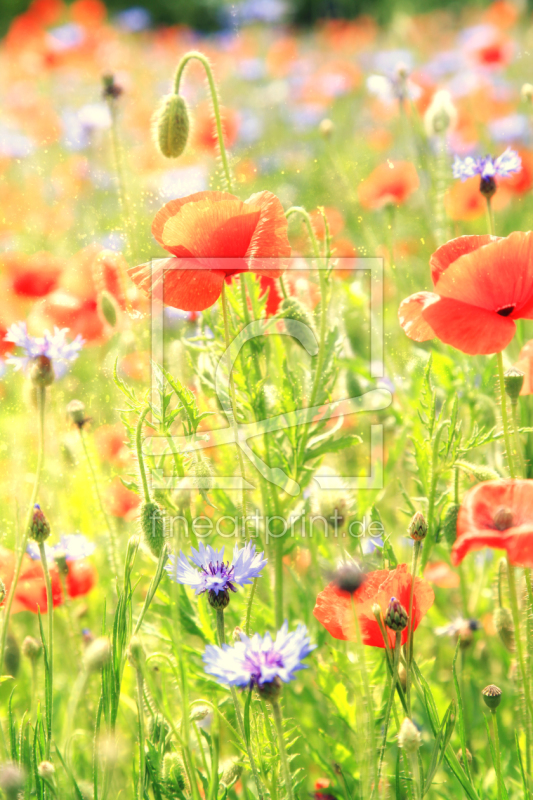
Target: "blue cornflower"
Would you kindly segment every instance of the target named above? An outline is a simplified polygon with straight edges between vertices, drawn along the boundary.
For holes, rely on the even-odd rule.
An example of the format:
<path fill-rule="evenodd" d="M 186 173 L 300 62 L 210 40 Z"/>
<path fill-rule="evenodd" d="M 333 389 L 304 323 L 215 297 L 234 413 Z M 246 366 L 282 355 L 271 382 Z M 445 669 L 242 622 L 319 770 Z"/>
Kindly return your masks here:
<path fill-rule="evenodd" d="M 264 553 L 256 554 L 256 547 L 249 542 L 242 548 L 235 544 L 232 563 L 223 561 L 224 547 L 218 551 L 200 542 L 198 551 L 192 548 L 191 556 L 187 558 L 181 550 L 178 560 L 174 555 L 170 555 L 166 570 L 170 578 L 176 582 L 192 586 L 197 594 L 208 592 L 208 597 L 210 604 L 217 608 L 224 608 L 229 602 L 229 590 L 236 592 L 238 586 L 243 586 L 251 583 L 254 578 L 259 577 L 267 561 L 263 557 Z"/>
<path fill-rule="evenodd" d="M 46 382 L 51 383 L 55 377 L 60 378 L 66 373 L 68 364 L 76 359 L 84 343 L 84 339 L 78 334 L 73 341 L 67 343 L 66 336 L 68 328 L 60 329 L 55 326 L 53 334 L 46 330 L 43 337 L 35 337 L 28 334 L 26 322 L 18 322 L 10 326 L 4 339 L 25 350 L 25 355 L 15 355 L 9 354 L 6 359 L 7 363 L 12 364 L 16 370 L 27 369 L 31 364 L 37 367 L 41 376 L 47 373 Z"/>
<path fill-rule="evenodd" d="M 490 156 L 475 158 L 469 156 L 462 160 L 456 155 L 453 167 L 453 176 L 464 181 L 478 174 L 481 180 L 480 187 L 480 192 L 490 198 L 496 191 L 495 177 L 500 177 L 504 178 L 521 171 L 522 166 L 521 159 L 517 152 L 508 147 L 500 156 L 494 159 Z"/>
<path fill-rule="evenodd" d="M 269 632 L 262 637 L 257 633 L 250 638 L 241 633 L 240 640 L 232 647 L 224 643 L 223 647 L 207 645 L 203 658 L 206 673 L 215 676 L 220 683 L 243 687 L 256 687 L 267 695 L 275 692 L 281 685 L 295 679 L 295 672 L 306 667 L 301 662 L 317 646 L 310 643 L 305 625 L 299 625 L 295 631 L 289 633 L 286 620 L 273 641 Z"/>

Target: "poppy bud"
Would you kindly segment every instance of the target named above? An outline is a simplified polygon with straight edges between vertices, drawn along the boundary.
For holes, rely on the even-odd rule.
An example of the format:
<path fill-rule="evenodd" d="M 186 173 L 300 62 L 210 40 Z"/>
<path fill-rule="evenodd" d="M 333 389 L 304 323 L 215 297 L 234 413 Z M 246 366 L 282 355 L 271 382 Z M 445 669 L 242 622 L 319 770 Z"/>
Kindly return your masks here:
<path fill-rule="evenodd" d="M 27 636 L 24 640 L 22 644 L 22 654 L 26 657 L 31 661 L 35 661 L 41 656 L 42 652 L 42 643 L 33 637 Z"/>
<path fill-rule="evenodd" d="M 316 351 L 317 341 L 313 320 L 307 309 L 297 298 L 289 297 L 282 301 L 278 315 L 284 319 L 285 328 L 288 334 L 298 339 L 306 348 L 310 352 Z M 306 329 L 302 329 L 301 325 L 294 325 L 293 320 L 306 326 Z"/>
<path fill-rule="evenodd" d="M 406 753 L 416 753 L 421 745 L 421 739 L 420 732 L 409 718 L 405 718 L 403 721 L 398 734 L 398 743 L 400 747 L 404 749 Z"/>
<path fill-rule="evenodd" d="M 4 792 L 6 800 L 17 800 L 25 785 L 25 773 L 19 766 L 14 763 L 8 762 L 0 765 L 0 789 Z"/>
<path fill-rule="evenodd" d="M 67 415 L 73 423 L 79 428 L 83 427 L 87 419 L 85 415 L 85 406 L 82 401 L 75 399 L 70 401 L 66 408 Z"/>
<path fill-rule="evenodd" d="M 494 685 L 489 685 L 482 690 L 482 695 L 485 703 L 490 710 L 494 712 L 501 702 L 501 698 L 502 692 L 500 688 Z"/>
<path fill-rule="evenodd" d="M 447 506 L 441 526 L 441 530 L 447 543 L 451 546 L 455 543 L 457 536 L 457 520 L 460 508 L 460 505 L 456 503 L 452 503 Z"/>
<path fill-rule="evenodd" d="M 529 83 L 525 83 L 521 88 L 521 95 L 522 99 L 526 102 L 533 103 L 533 85 Z"/>
<path fill-rule="evenodd" d="M 50 781 L 54 780 L 55 774 L 55 768 L 53 764 L 49 761 L 43 761 L 37 766 L 37 771 L 40 778 L 46 781 Z"/>
<path fill-rule="evenodd" d="M 102 290 L 99 295 L 98 302 L 99 311 L 106 322 L 112 327 L 116 327 L 118 313 L 117 312 L 117 304 L 115 299 L 111 293 L 106 290 Z"/>
<path fill-rule="evenodd" d="M 6 591 L 5 586 L 1 578 L 0 579 L 0 604 L 1 606 L 4 601 L 6 596 Z"/>
<path fill-rule="evenodd" d="M 167 158 L 178 158 L 183 152 L 187 143 L 189 132 L 189 119 L 186 104 L 182 97 L 176 94 L 170 94 L 163 97 L 158 108 L 152 118 L 152 130 L 154 141 L 161 154 Z"/>
<path fill-rule="evenodd" d="M 243 764 L 239 761 L 233 761 L 228 764 L 224 769 L 220 780 L 223 785 L 227 788 L 229 788 L 235 784 L 240 777 L 242 773 L 243 769 Z"/>
<path fill-rule="evenodd" d="M 517 402 L 524 382 L 524 373 L 513 367 L 506 371 L 504 375 L 504 385 L 506 393 L 514 406 Z"/>
<path fill-rule="evenodd" d="M 506 649 L 513 653 L 514 649 L 514 625 L 511 610 L 505 607 L 498 607 L 494 614 L 494 623 L 499 636 Z"/>
<path fill-rule="evenodd" d="M 338 569 L 333 577 L 333 581 L 339 590 L 352 594 L 358 590 L 365 580 L 365 576 L 357 564 L 353 563 L 354 564 L 347 564 Z"/>
<path fill-rule="evenodd" d="M 335 126 L 333 122 L 329 119 L 326 118 L 320 121 L 319 128 L 319 132 L 321 136 L 325 139 L 329 139 L 334 131 Z"/>
<path fill-rule="evenodd" d="M 421 512 L 416 512 L 412 518 L 407 531 L 409 537 L 418 542 L 423 541 L 426 537 L 428 528 L 426 520 Z"/>
<path fill-rule="evenodd" d="M 30 378 L 33 385 L 38 388 L 44 388 L 50 385 L 54 382 L 55 378 L 51 359 L 47 356 L 41 355 L 33 358 L 30 374 Z"/>
<path fill-rule="evenodd" d="M 172 752 L 164 754 L 162 769 L 162 778 L 169 796 L 180 796 L 185 788 L 185 773 L 182 761 L 177 753 Z"/>
<path fill-rule="evenodd" d="M 280 678 L 276 676 L 273 681 L 263 683 L 256 686 L 259 693 L 265 700 L 269 700 L 273 702 L 278 699 L 282 690 L 283 684 Z"/>
<path fill-rule="evenodd" d="M 190 717 L 190 722 L 196 722 L 204 720 L 208 715 L 210 713 L 210 709 L 206 706 L 198 706 L 191 712 Z"/>
<path fill-rule="evenodd" d="M 88 672 L 96 672 L 105 666 L 109 661 L 111 657 L 111 645 L 109 640 L 106 636 L 102 636 L 95 639 L 88 646 L 84 655 L 84 662 Z"/>
<path fill-rule="evenodd" d="M 145 658 L 145 652 L 141 641 L 138 636 L 132 636 L 127 651 L 127 655 L 130 665 L 136 669 L 140 668 Z"/>
<path fill-rule="evenodd" d="M 50 535 L 51 530 L 50 525 L 39 505 L 35 503 L 33 514 L 30 530 L 30 537 L 39 544 L 44 543 Z"/>
<path fill-rule="evenodd" d="M 144 503 L 141 508 L 140 515 L 140 519 L 144 542 L 151 552 L 157 559 L 160 556 L 165 543 L 164 528 L 164 518 L 159 505 L 152 501 Z"/>
<path fill-rule="evenodd" d="M 209 590 L 207 597 L 208 597 L 208 601 L 211 607 L 217 610 L 221 610 L 225 609 L 228 605 L 230 601 L 230 596 L 228 590 L 224 588 L 224 590 L 217 592 L 214 590 Z"/>
<path fill-rule="evenodd" d="M 389 603 L 385 616 L 385 625 L 392 630 L 397 632 L 402 631 L 407 627 L 408 621 L 408 613 L 399 601 L 394 597 L 392 597 Z"/>

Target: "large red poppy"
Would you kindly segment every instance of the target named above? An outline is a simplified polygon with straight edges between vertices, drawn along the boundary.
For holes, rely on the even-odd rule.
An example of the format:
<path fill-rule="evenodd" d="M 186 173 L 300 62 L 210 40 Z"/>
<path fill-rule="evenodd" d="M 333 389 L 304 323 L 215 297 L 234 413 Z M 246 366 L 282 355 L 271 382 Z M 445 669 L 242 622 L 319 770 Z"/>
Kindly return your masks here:
<path fill-rule="evenodd" d="M 358 619 L 363 643 L 372 646 L 385 648 L 382 632 L 372 610 L 373 604 L 378 604 L 384 617 L 392 596 L 395 597 L 405 608 L 409 608 L 412 577 L 405 563 L 392 570 L 381 570 L 368 573 L 365 581 L 353 596 L 353 604 L 350 594 L 339 590 L 335 584 L 331 583 L 318 595 L 313 614 L 334 638 L 344 640 L 355 640 L 353 608 L 354 603 Z M 434 601 L 434 593 L 427 581 L 421 578 L 415 578 L 413 600 L 412 626 L 414 631 Z M 387 629 L 390 646 L 395 647 L 395 632 Z M 407 641 L 408 628 L 402 632 L 402 645 Z"/>
<path fill-rule="evenodd" d="M 452 549 L 452 562 L 457 565 L 462 561 L 468 552 L 488 547 L 507 551 L 511 564 L 533 568 L 533 480 L 498 480 L 479 483 L 465 494 L 459 513 L 457 523 L 457 538 Z"/>
<path fill-rule="evenodd" d="M 152 232 L 157 241 L 176 258 L 174 265 L 170 259 L 159 265 L 146 264 L 130 269 L 128 273 L 136 285 L 149 294 L 164 279 L 164 301 L 167 305 L 187 311 L 201 311 L 213 305 L 221 294 L 224 281 L 241 272 L 254 271 L 268 277 L 277 278 L 284 272 L 284 261 L 277 263 L 269 260 L 287 258 L 291 251 L 287 235 L 287 222 L 280 200 L 270 192 L 264 191 L 253 195 L 245 202 L 226 192 L 204 191 L 167 203 L 157 214 L 152 225 Z"/>
<path fill-rule="evenodd" d="M 366 208 L 376 210 L 390 204 L 396 205 L 403 204 L 407 199 L 419 186 L 419 181 L 415 166 L 410 162 L 394 162 L 388 161 L 376 168 L 365 181 L 360 184 L 358 191 L 359 200 L 362 206 Z"/>
<path fill-rule="evenodd" d="M 435 252 L 430 261 L 435 292 L 418 292 L 402 302 L 399 309 L 399 320 L 407 335 L 416 341 L 424 341 L 435 337 L 467 354 L 491 354 L 503 350 L 513 338 L 516 328 L 515 319 L 533 319 L 533 233 L 515 232 L 504 238 L 481 236 L 464 236 L 450 241 Z"/>
<path fill-rule="evenodd" d="M 12 613 L 26 611 L 46 613 L 47 609 L 47 598 L 45 578 L 41 562 L 37 560 L 32 560 L 26 553 L 23 557 L 21 570 L 12 607 Z M 65 577 L 65 583 L 68 595 L 72 598 L 85 595 L 94 587 L 97 578 L 95 569 L 91 563 L 85 560 L 67 562 L 68 573 Z M 0 576 L 8 593 L 12 583 L 15 569 L 16 555 L 11 551 L 0 547 Z M 53 607 L 61 605 L 64 601 L 62 585 L 58 569 L 55 563 L 51 563 L 49 567 L 52 586 Z"/>

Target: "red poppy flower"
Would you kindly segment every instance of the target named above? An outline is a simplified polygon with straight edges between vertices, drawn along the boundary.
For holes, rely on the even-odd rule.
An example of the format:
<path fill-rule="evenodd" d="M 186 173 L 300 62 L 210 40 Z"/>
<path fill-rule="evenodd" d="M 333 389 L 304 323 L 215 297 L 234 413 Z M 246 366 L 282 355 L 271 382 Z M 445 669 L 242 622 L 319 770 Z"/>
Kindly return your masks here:
<path fill-rule="evenodd" d="M 403 301 L 399 309 L 399 320 L 407 335 L 416 341 L 424 341 L 435 337 L 467 354 L 491 354 L 503 350 L 513 338 L 516 328 L 515 319 L 533 319 L 533 233 L 515 232 L 504 238 L 486 236 L 465 236 L 452 240 L 438 249 L 430 259 L 435 292 L 418 292 Z"/>
<path fill-rule="evenodd" d="M 468 552 L 486 547 L 506 550 L 511 564 L 533 568 L 533 480 L 499 480 L 479 483 L 465 494 L 459 513 L 457 523 L 457 538 L 452 549 L 452 562 L 457 565 L 462 561 Z"/>
<path fill-rule="evenodd" d="M 392 570 L 380 570 L 367 574 L 366 580 L 353 595 L 353 603 L 350 594 L 339 590 L 334 583 L 330 583 L 318 596 L 313 614 L 334 638 L 344 640 L 355 640 L 353 609 L 354 603 L 358 619 L 363 643 L 372 646 L 384 648 L 385 646 L 381 631 L 372 611 L 372 606 L 378 603 L 384 616 L 392 596 L 396 598 L 408 610 L 412 578 L 405 563 Z M 423 578 L 416 578 L 414 583 L 412 627 L 415 631 L 423 617 L 434 602 L 434 592 Z M 395 633 L 387 629 L 390 646 L 395 647 Z M 402 644 L 406 643 L 408 628 L 402 632 Z"/>
<path fill-rule="evenodd" d="M 187 311 L 201 311 L 213 305 L 221 294 L 224 281 L 241 272 L 254 271 L 268 277 L 277 278 L 284 272 L 284 262 L 272 265 L 269 259 L 283 259 L 289 256 L 291 250 L 287 235 L 287 222 L 279 198 L 267 191 L 254 194 L 245 202 L 228 193 L 204 191 L 169 202 L 157 214 L 152 225 L 152 232 L 159 243 L 177 259 L 174 263 L 177 269 L 168 269 L 170 260 L 154 266 L 147 264 L 130 269 L 128 273 L 137 286 L 150 294 L 152 286 L 160 286 L 165 266 L 167 271 L 164 277 L 164 304 Z"/>
<path fill-rule="evenodd" d="M 404 203 L 407 199 L 419 186 L 419 179 L 414 165 L 409 162 L 388 162 L 379 166 L 373 171 L 367 179 L 360 184 L 358 194 L 361 205 L 366 208 L 375 210 L 380 209 L 389 204 L 398 205 Z"/>

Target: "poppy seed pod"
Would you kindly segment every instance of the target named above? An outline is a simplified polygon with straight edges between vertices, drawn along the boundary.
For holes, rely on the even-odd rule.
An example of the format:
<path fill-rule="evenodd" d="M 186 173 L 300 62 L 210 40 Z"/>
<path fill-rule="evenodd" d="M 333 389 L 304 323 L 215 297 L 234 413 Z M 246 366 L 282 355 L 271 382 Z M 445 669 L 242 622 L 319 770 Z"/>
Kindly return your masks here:
<path fill-rule="evenodd" d="M 506 371 L 504 375 L 504 385 L 506 394 L 508 395 L 513 405 L 517 403 L 520 392 L 523 386 L 525 376 L 523 372 L 513 367 Z"/>
<path fill-rule="evenodd" d="M 426 520 L 421 512 L 416 512 L 412 518 L 408 528 L 408 533 L 409 537 L 418 542 L 423 541 L 426 537 L 428 528 Z"/>
<path fill-rule="evenodd" d="M 408 614 L 406 610 L 399 601 L 395 597 L 391 597 L 385 616 L 385 625 L 396 632 L 402 631 L 407 627 L 408 621 Z"/>
<path fill-rule="evenodd" d="M 51 530 L 50 525 L 39 505 L 35 503 L 30 529 L 30 537 L 39 544 L 44 543 L 50 535 Z"/>
<path fill-rule="evenodd" d="M 164 530 L 164 518 L 158 504 L 152 501 L 144 503 L 141 508 L 140 515 L 141 528 L 144 542 L 151 552 L 157 559 L 160 556 L 165 543 Z"/>
<path fill-rule="evenodd" d="M 494 712 L 499 705 L 501 701 L 502 692 L 500 688 L 496 686 L 491 684 L 484 688 L 482 692 L 483 699 L 488 708 L 493 712 Z"/>
<path fill-rule="evenodd" d="M 154 141 L 161 154 L 167 158 L 177 158 L 183 153 L 187 143 L 189 132 L 189 118 L 186 104 L 182 97 L 176 94 L 169 94 L 162 98 L 159 107 L 154 114 L 152 120 L 152 128 Z"/>

